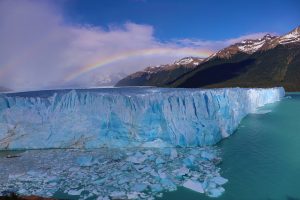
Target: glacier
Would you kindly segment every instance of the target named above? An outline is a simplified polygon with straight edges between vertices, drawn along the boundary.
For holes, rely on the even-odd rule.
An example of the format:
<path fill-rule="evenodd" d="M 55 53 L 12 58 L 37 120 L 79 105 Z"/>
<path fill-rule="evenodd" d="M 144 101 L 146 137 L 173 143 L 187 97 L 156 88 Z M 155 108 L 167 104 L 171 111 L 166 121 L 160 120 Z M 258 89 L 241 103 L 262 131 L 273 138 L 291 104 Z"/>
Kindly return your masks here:
<path fill-rule="evenodd" d="M 0 98 L 0 149 L 4 150 L 25 149 L 72 148 L 81 148 L 85 149 L 107 147 L 200 147 L 214 145 L 223 138 L 227 137 L 235 131 L 241 121 L 247 114 L 256 112 L 258 108 L 266 104 L 278 101 L 286 94 L 282 87 L 263 89 L 230 88 L 218 89 L 152 88 L 114 88 L 58 90 L 12 93 L 1 93 Z"/>

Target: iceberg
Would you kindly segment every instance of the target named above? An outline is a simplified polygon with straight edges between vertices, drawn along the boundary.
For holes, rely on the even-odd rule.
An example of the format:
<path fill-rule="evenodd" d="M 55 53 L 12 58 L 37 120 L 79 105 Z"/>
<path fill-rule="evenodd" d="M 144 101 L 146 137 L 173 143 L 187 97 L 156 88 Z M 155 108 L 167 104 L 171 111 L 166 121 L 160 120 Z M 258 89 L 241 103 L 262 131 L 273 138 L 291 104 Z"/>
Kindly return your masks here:
<path fill-rule="evenodd" d="M 184 147 L 207 146 L 215 144 L 222 139 L 232 134 L 240 122 L 247 114 L 256 112 L 258 107 L 280 100 L 286 94 L 282 87 L 277 88 L 261 89 L 227 88 L 223 89 L 209 89 L 127 88 L 85 89 L 43 91 L 14 93 L 0 93 L 0 149 L 28 149 L 63 148 L 81 148 L 85 149 L 107 147 L 159 147 L 163 146 Z"/>
<path fill-rule="evenodd" d="M 200 183 L 196 181 L 191 180 L 187 180 L 183 185 L 183 187 L 187 188 L 200 193 L 204 193 L 204 190 L 201 184 L 202 183 Z"/>

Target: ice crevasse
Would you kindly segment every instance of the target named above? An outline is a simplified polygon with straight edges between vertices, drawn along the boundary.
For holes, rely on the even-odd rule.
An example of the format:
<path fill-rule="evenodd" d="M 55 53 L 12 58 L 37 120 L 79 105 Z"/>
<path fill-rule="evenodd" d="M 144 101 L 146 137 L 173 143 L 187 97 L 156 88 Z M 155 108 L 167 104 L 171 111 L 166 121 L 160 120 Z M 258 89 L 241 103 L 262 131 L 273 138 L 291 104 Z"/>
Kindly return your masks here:
<path fill-rule="evenodd" d="M 259 89 L 231 88 L 219 89 L 188 89 L 148 88 L 127 88 L 59 90 L 0 94 L 0 149 L 32 149 L 55 148 L 90 148 L 113 147 L 152 147 L 179 146 L 183 147 L 192 146 L 203 146 L 212 145 L 232 134 L 240 122 L 247 114 L 255 112 L 258 107 L 280 100 L 286 94 L 282 87 L 277 88 Z"/>

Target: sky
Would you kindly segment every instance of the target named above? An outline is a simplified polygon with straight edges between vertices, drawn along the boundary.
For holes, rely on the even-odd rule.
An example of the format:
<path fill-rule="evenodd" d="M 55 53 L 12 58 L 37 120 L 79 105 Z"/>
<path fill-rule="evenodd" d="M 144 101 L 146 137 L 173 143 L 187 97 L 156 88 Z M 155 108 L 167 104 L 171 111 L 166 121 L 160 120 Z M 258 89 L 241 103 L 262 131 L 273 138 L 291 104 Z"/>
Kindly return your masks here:
<path fill-rule="evenodd" d="M 300 1 L 296 0 L 262 0 L 258 1 L 208 0 L 107 0 L 0 0 L 0 86 L 16 90 L 31 90 L 70 87 L 88 87 L 118 79 L 126 75 L 150 66 L 171 63 L 181 58 L 188 56 L 206 57 L 218 50 L 236 42 L 249 38 L 258 38 L 268 33 L 278 35 L 286 33 L 300 25 Z"/>

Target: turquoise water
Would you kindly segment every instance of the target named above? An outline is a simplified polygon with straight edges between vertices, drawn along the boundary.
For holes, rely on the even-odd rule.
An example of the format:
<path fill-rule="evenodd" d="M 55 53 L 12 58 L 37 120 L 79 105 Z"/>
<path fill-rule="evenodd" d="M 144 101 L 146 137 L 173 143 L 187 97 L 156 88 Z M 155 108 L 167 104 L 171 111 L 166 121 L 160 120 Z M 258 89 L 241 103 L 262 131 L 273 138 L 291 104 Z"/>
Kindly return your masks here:
<path fill-rule="evenodd" d="M 300 93 L 287 93 L 292 98 L 286 98 L 280 102 L 263 107 L 264 110 L 272 110 L 272 112 L 265 114 L 253 114 L 246 117 L 242 122 L 235 134 L 218 144 L 222 151 L 223 162 L 220 166 L 222 170 L 221 175 L 230 181 L 224 186 L 226 191 L 222 196 L 216 199 L 223 200 L 300 200 Z M 212 199 L 201 194 L 181 188 L 175 192 L 164 194 L 163 200 L 171 199 L 176 200 L 189 199 L 187 200 Z"/>

